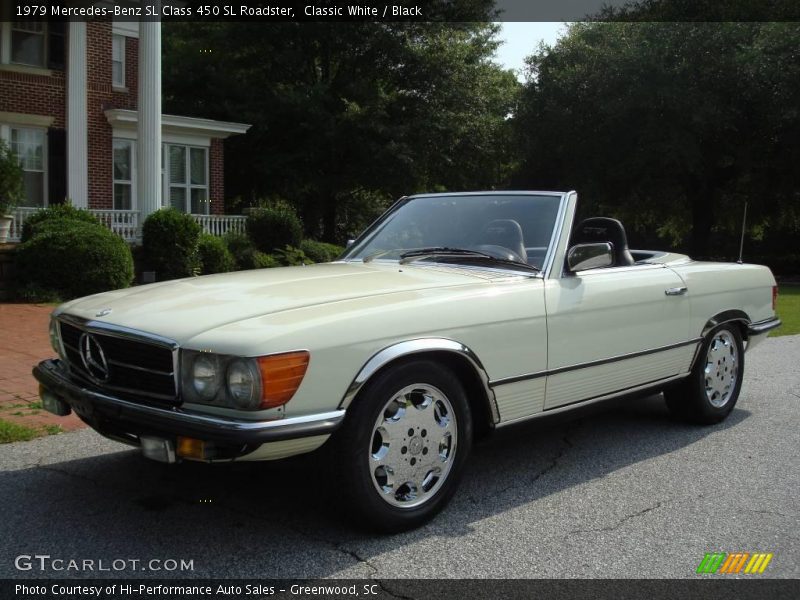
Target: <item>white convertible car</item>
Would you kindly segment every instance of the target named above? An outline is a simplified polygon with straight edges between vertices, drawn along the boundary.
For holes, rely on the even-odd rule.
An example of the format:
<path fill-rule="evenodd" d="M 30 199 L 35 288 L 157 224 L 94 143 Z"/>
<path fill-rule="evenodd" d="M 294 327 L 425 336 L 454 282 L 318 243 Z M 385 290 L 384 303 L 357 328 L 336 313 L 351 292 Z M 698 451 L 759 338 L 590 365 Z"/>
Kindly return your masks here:
<path fill-rule="evenodd" d="M 271 460 L 327 448 L 340 477 L 338 488 L 366 522 L 386 531 L 418 526 L 442 508 L 455 491 L 475 437 L 493 429 L 622 395 L 661 390 L 672 413 L 700 425 L 721 422 L 735 406 L 742 382 L 745 353 L 781 323 L 775 316 L 776 284 L 767 267 L 744 264 L 697 262 L 677 253 L 629 250 L 620 221 L 593 217 L 573 226 L 577 197 L 574 192 L 483 192 L 418 195 L 400 199 L 333 263 L 196 277 L 99 294 L 65 303 L 52 313 L 51 342 L 59 357 L 34 367 L 45 408 L 59 415 L 74 412 L 98 432 L 114 440 L 139 446 L 147 457 L 163 461 Z"/>

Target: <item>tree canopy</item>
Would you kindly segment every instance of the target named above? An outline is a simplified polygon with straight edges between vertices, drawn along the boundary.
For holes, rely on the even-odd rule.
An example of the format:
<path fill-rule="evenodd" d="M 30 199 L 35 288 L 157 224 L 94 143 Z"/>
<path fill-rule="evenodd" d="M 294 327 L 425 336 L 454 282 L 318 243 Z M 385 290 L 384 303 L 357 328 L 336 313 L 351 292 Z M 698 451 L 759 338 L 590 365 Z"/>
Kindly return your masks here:
<path fill-rule="evenodd" d="M 308 234 L 339 242 L 356 234 L 396 197 L 416 192 L 515 188 L 579 190 L 583 214 L 604 214 L 622 218 L 635 245 L 682 248 L 697 257 L 735 256 L 745 200 L 748 204 L 749 248 L 763 254 L 785 253 L 787 244 L 800 245 L 800 37 L 800 24 L 791 22 L 703 22 L 702 13 L 725 16 L 711 0 L 696 4 L 650 0 L 622 9 L 607 9 L 597 21 L 574 23 L 553 47 L 532 48 L 525 85 L 494 62 L 499 27 L 491 23 L 491 0 L 469 0 L 471 22 L 407 23 L 169 23 L 164 25 L 164 110 L 169 112 L 253 123 L 251 131 L 226 142 L 226 187 L 230 211 L 278 196 L 298 207 Z M 744 1 L 725 4 L 744 19 L 756 16 Z M 789 11 L 793 3 L 774 0 Z M 451 11 L 457 3 L 437 3 Z M 698 20 L 680 22 L 687 14 Z"/>
<path fill-rule="evenodd" d="M 394 198 L 418 191 L 491 188 L 506 180 L 512 166 L 509 119 L 519 87 L 514 75 L 493 62 L 498 27 L 489 23 L 274 23 L 230 23 L 165 24 L 164 57 L 165 111 L 253 123 L 248 135 L 228 141 L 226 152 L 226 192 L 241 196 L 245 204 L 271 196 L 281 196 L 299 207 L 309 232 L 337 242 L 354 234 Z"/>
<path fill-rule="evenodd" d="M 583 208 L 617 215 L 643 239 L 664 238 L 669 244 L 685 244 L 694 256 L 728 253 L 737 245 L 744 201 L 748 200 L 750 232 L 759 238 L 767 230 L 789 234 L 800 230 L 796 165 L 800 127 L 798 116 L 800 27 L 793 23 L 735 23 L 594 22 L 573 24 L 554 48 L 542 48 L 528 59 L 528 77 L 515 122 L 516 140 L 522 159 L 516 183 L 523 186 L 579 189 Z"/>

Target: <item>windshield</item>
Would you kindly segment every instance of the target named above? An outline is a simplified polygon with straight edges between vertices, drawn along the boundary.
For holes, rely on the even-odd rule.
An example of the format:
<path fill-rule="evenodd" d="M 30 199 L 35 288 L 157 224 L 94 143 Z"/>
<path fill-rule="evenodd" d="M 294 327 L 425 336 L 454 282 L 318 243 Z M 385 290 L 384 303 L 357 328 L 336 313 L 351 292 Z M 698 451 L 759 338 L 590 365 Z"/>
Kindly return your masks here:
<path fill-rule="evenodd" d="M 480 253 L 509 263 L 520 262 L 541 269 L 552 235 L 561 198 L 560 194 L 546 195 L 524 194 L 461 194 L 413 197 L 400 203 L 395 209 L 380 220 L 344 256 L 344 260 L 401 260 L 412 254 L 424 254 L 427 259 L 440 261 L 444 257 L 451 262 L 473 261 Z"/>

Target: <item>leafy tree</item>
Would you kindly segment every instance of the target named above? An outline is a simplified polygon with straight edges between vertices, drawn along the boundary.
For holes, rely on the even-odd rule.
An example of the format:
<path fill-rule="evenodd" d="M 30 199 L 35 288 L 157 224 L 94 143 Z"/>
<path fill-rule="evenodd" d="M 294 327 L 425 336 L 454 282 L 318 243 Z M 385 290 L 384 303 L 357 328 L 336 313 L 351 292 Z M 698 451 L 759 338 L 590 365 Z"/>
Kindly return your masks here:
<path fill-rule="evenodd" d="M 360 212 L 367 197 L 377 213 L 398 196 L 419 191 L 491 188 L 507 177 L 512 165 L 508 116 L 515 105 L 518 85 L 512 74 L 493 63 L 497 26 L 477 20 L 490 14 L 491 1 L 475 0 L 463 4 L 474 22 L 464 24 L 432 23 L 259 23 L 234 22 L 172 23 L 164 25 L 164 71 L 165 111 L 253 123 L 250 133 L 229 140 L 226 150 L 227 191 L 247 205 L 260 197 L 277 194 L 296 204 L 309 235 L 340 242 L 353 232 L 348 223 L 358 205 Z M 440 10 L 464 10 L 446 2 L 432 3 Z"/>
<path fill-rule="evenodd" d="M 695 256 L 733 252 L 744 201 L 749 200 L 751 232 L 757 235 L 769 228 L 797 223 L 797 176 L 798 120 L 798 24 L 789 23 L 760 23 L 594 22 L 574 24 L 553 48 L 541 48 L 528 59 L 528 77 L 515 121 L 516 139 L 523 157 L 516 184 L 534 187 L 575 188 L 582 192 L 583 209 L 619 215 L 634 231 L 634 238 L 652 240 L 659 236 L 676 243 L 684 241 Z"/>

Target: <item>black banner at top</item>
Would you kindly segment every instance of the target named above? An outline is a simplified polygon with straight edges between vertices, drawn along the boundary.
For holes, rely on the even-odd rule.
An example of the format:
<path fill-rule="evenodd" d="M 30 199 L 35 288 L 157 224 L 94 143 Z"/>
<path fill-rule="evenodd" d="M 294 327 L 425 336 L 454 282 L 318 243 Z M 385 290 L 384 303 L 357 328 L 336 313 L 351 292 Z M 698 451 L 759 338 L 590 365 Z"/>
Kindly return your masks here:
<path fill-rule="evenodd" d="M 147 20 L 178 21 L 222 21 L 311 22 L 347 21 L 364 22 L 471 22 L 492 21 L 525 22 L 630 21 L 800 21 L 800 2 L 793 0 L 595 0 L 261 0 L 12 0 L 2 19 L 13 20 L 73 19 L 135 21 Z"/>

